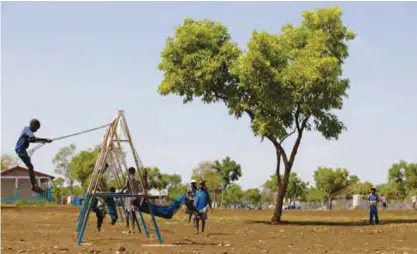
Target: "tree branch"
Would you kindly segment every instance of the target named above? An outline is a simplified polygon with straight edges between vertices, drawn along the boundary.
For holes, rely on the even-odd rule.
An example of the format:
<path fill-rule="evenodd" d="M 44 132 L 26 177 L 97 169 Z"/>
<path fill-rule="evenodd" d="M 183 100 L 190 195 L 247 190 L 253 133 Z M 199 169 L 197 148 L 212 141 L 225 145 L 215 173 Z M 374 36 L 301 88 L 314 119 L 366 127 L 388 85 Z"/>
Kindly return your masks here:
<path fill-rule="evenodd" d="M 295 128 L 282 139 L 281 140 L 279 143 L 282 144 L 285 140 L 286 139 L 292 135 L 294 134 L 297 129 L 298 128 Z"/>
<path fill-rule="evenodd" d="M 299 119 L 300 109 L 301 111 L 300 106 L 300 102 L 297 102 L 296 105 L 295 120 L 296 129 L 297 129 L 299 133 L 300 131 Z"/>
<path fill-rule="evenodd" d="M 278 189 L 277 187 L 278 191 L 280 187 L 282 182 L 281 181 L 280 169 L 281 159 L 281 154 L 279 149 L 276 149 L 277 163 L 276 168 L 277 184 Z"/>
<path fill-rule="evenodd" d="M 285 151 L 282 146 L 281 143 L 279 143 L 276 139 L 269 135 L 267 136 L 266 136 L 273 144 L 278 151 L 279 149 L 280 155 L 281 155 L 284 162 L 284 165 L 287 165 L 288 163 L 288 158 L 285 152 Z"/>
<path fill-rule="evenodd" d="M 292 165 L 293 162 L 297 153 L 301 140 L 303 132 L 307 124 L 308 120 L 310 117 L 311 116 L 306 116 L 302 121 L 298 134 L 297 138 L 295 142 L 292 150 L 290 156 L 289 163 L 291 163 L 291 165 L 288 166 L 290 167 L 286 167 L 286 172 L 285 172 L 287 175 L 287 171 L 288 169 L 288 174 L 291 169 Z"/>

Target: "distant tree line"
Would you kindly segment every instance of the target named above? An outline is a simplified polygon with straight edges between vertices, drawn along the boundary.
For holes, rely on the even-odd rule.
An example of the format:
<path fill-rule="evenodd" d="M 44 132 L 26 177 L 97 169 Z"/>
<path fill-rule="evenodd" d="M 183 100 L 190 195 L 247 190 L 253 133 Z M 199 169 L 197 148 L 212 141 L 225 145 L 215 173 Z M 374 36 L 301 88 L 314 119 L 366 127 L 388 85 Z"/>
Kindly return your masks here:
<path fill-rule="evenodd" d="M 214 161 L 201 161 L 192 171 L 192 178 L 198 182 L 204 179 L 214 202 L 220 207 L 249 207 L 256 208 L 262 205 L 270 205 L 275 204 L 279 191 L 276 174 L 271 175 L 269 179 L 259 188 L 244 189 L 236 182 L 242 177 L 242 169 L 240 164 L 227 156 L 223 159 Z M 293 201 L 330 203 L 335 198 L 334 194 L 343 192 L 347 197 L 357 194 L 367 195 L 373 186 L 372 182 L 366 181 L 362 182 L 357 175 L 351 175 L 346 168 L 337 168 L 319 167 L 313 173 L 314 185 L 302 180 L 295 171 L 290 174 L 285 200 L 289 203 Z M 54 172 L 60 176 L 53 181 L 53 196 L 55 200 L 60 200 L 69 195 L 83 195 L 88 186 L 98 153 L 98 147 L 77 152 L 74 144 L 61 148 L 53 158 Z M 405 161 L 399 161 L 391 166 L 388 170 L 388 182 L 375 186 L 380 194 L 384 194 L 388 199 L 397 200 L 402 200 L 417 194 L 417 163 L 409 163 Z M 168 190 L 169 197 L 173 198 L 186 193 L 189 186 L 188 180 L 184 183 L 181 175 L 164 173 L 157 167 L 145 167 L 148 173 L 149 188 Z M 20 161 L 15 157 L 8 155 L 1 155 L 1 166 L 2 170 L 19 165 Z M 105 176 L 100 184 L 106 188 L 112 186 L 120 189 L 116 180 L 109 176 Z M 349 191 L 342 192 L 349 186 Z"/>

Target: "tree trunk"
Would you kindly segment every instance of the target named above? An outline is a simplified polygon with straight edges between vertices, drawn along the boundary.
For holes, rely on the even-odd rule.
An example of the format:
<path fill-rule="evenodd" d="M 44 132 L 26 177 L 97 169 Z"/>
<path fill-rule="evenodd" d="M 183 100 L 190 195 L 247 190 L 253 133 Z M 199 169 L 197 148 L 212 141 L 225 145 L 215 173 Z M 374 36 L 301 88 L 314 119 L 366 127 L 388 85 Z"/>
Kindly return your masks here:
<path fill-rule="evenodd" d="M 223 208 L 224 194 L 225 189 L 223 185 L 221 195 L 221 199 L 220 208 Z"/>
<path fill-rule="evenodd" d="M 274 213 L 271 221 L 277 223 L 281 222 L 281 219 L 284 202 L 284 198 L 286 193 L 288 182 L 289 177 L 284 176 L 284 178 L 282 183 L 280 186 L 279 191 L 277 196 L 277 200 Z"/>
<path fill-rule="evenodd" d="M 285 170 L 283 179 L 281 183 L 278 181 L 279 189 L 275 211 L 271 220 L 272 222 L 276 223 L 280 223 L 282 214 L 283 202 L 287 189 L 289 181 L 290 175 L 294 160 L 301 142 L 303 131 L 307 122 L 308 118 L 304 119 L 301 128 L 297 127 L 298 131 L 298 135 L 293 147 L 289 159 L 287 156 L 281 144 L 275 141 L 273 143 L 276 149 L 277 161 L 277 167 L 276 171 L 277 175 L 277 179 L 280 180 L 279 175 L 279 166 L 281 157 L 283 158 L 283 162 Z"/>
<path fill-rule="evenodd" d="M 70 179 L 69 182 L 69 186 L 70 194 L 72 195 L 73 194 L 73 190 L 74 180 Z"/>
<path fill-rule="evenodd" d="M 329 198 L 329 210 L 332 210 L 332 198 Z"/>

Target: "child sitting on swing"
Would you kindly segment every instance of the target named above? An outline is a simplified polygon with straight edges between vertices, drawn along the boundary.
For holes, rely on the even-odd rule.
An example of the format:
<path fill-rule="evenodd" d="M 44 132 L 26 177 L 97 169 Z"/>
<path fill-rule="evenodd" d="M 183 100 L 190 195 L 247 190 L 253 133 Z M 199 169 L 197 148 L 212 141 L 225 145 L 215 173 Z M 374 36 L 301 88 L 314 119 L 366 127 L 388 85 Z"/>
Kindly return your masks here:
<path fill-rule="evenodd" d="M 97 221 L 97 226 L 96 233 L 100 232 L 101 231 L 101 227 L 106 214 L 105 204 L 107 204 L 108 210 L 108 212 L 111 218 L 111 225 L 115 225 L 116 221 L 117 221 L 118 217 L 116 209 L 116 205 L 113 197 L 109 197 L 103 198 L 99 197 L 95 197 L 93 201 L 92 208 L 96 215 Z M 111 186 L 110 191 L 111 193 L 115 193 L 115 188 Z"/>
<path fill-rule="evenodd" d="M 193 205 L 194 201 L 190 199 L 183 195 L 181 195 L 170 203 L 169 205 L 157 205 L 149 201 L 149 199 L 143 199 L 143 201 L 141 197 L 136 197 L 131 200 L 131 204 L 135 207 L 137 207 L 139 211 L 150 214 L 153 212 L 155 216 L 167 219 L 171 219 L 182 205 L 184 204 L 189 212 L 194 214 L 195 218 L 200 218 L 203 214 Z M 147 171 L 144 169 L 143 180 L 144 189 L 148 189 L 147 175 Z M 152 211 L 149 211 L 151 207 Z"/>

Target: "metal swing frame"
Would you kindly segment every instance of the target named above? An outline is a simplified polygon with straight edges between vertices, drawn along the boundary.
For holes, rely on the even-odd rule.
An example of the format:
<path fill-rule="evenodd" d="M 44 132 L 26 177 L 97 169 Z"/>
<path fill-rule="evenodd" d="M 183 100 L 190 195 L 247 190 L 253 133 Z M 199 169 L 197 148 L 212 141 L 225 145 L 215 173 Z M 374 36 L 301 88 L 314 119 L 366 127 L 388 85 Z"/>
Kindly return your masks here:
<path fill-rule="evenodd" d="M 78 215 L 77 230 L 77 244 L 81 245 L 82 243 L 94 197 L 119 197 L 122 199 L 129 197 L 140 197 L 142 202 L 146 200 L 148 204 L 151 217 L 155 231 L 159 244 L 163 242 L 150 200 L 147 193 L 143 171 L 143 165 L 133 144 L 131 136 L 123 110 L 119 110 L 117 117 L 110 123 L 100 145 L 99 152 L 92 175 L 89 186 L 85 195 L 85 199 Z M 121 142 L 128 144 L 132 153 L 139 176 L 139 181 L 144 194 L 120 194 L 99 192 L 98 188 L 101 178 L 108 168 L 108 164 L 112 164 L 113 174 L 114 178 L 119 184 L 126 181 L 123 172 L 127 172 L 128 167 L 124 156 L 119 156 L 122 149 Z M 142 212 L 135 207 L 135 211 L 137 210 L 146 236 L 149 240 L 149 231 L 146 225 Z M 142 232 L 137 219 L 131 223 L 135 222 L 139 232 Z M 129 180 L 129 185 L 133 188 L 133 183 Z"/>

